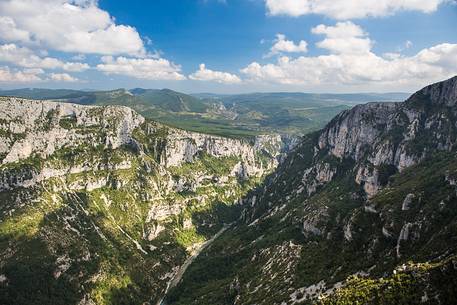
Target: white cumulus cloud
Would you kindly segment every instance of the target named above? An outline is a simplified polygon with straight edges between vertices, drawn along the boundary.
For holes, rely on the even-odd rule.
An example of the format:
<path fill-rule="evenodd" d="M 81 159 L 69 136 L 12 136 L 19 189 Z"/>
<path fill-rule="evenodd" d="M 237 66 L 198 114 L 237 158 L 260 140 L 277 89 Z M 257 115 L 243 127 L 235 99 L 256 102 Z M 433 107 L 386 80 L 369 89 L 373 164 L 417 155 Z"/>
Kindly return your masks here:
<path fill-rule="evenodd" d="M 31 40 L 30 34 L 28 31 L 21 29 L 17 28 L 15 21 L 11 17 L 5 16 L 0 16 L 0 38 L 2 38 L 2 40 L 9 41 L 15 41 L 30 42 Z"/>
<path fill-rule="evenodd" d="M 52 73 L 49 75 L 51 80 L 59 82 L 76 82 L 80 80 L 66 73 Z"/>
<path fill-rule="evenodd" d="M 267 57 L 283 53 L 306 53 L 307 51 L 307 42 L 303 40 L 299 41 L 296 45 L 294 41 L 288 40 L 287 40 L 285 35 L 281 34 L 277 34 L 273 45 L 270 50 L 270 52 L 271 53 L 267 54 Z"/>
<path fill-rule="evenodd" d="M 86 54 L 98 54 L 103 55 L 96 69 L 106 74 L 124 75 L 140 79 L 157 80 L 178 80 L 185 79 L 180 66 L 160 57 L 159 53 L 151 53 L 146 50 L 143 40 L 135 28 L 127 25 L 118 24 L 110 14 L 99 7 L 97 0 L 0 0 L 0 41 L 4 43 L 0 48 L 0 62 L 9 63 L 12 67 L 50 69 L 58 69 L 68 72 L 81 72 L 91 68 L 89 64 L 83 62 L 86 58 Z M 48 75 L 47 80 L 62 81 L 76 81 L 74 77 L 66 73 L 53 73 Z M 70 53 L 66 58 L 72 58 L 74 62 L 48 56 L 48 50 Z"/>
<path fill-rule="evenodd" d="M 5 44 L 0 46 L 0 61 L 5 62 L 11 63 L 18 66 L 28 68 L 55 69 L 62 69 L 66 71 L 76 72 L 80 72 L 89 69 L 89 65 L 85 63 L 75 62 L 64 62 L 58 59 L 50 57 L 42 57 L 38 56 L 31 50 L 25 47 L 21 47 L 14 44 Z"/>
<path fill-rule="evenodd" d="M 146 53 L 142 39 L 136 29 L 127 25 L 118 25 L 109 13 L 99 8 L 96 0 L 1 0 L 0 5 L 0 40 L 7 42 L 18 42 L 30 45 L 38 45 L 45 48 L 67 52 L 103 54 L 107 55 L 124 54 L 135 56 L 144 56 Z"/>
<path fill-rule="evenodd" d="M 101 59 L 102 63 L 96 65 L 96 69 L 108 75 L 121 75 L 133 77 L 138 79 L 155 80 L 183 80 L 187 78 L 181 73 L 181 67 L 163 58 L 133 58 L 121 57 L 105 56 Z"/>
<path fill-rule="evenodd" d="M 191 80 L 204 81 L 210 81 L 219 83 L 224 84 L 232 84 L 241 83 L 241 79 L 236 75 L 225 72 L 217 71 L 212 71 L 214 70 L 207 69 L 205 64 L 200 64 L 199 69 L 199 70 L 188 76 Z"/>
<path fill-rule="evenodd" d="M 450 0 L 265 0 L 267 10 L 269 15 L 287 15 L 296 17 L 309 14 L 318 14 L 327 16 L 332 18 L 345 20 L 349 19 L 371 17 L 380 17 L 393 14 L 399 11 L 418 11 L 428 13 L 435 11 L 441 3 L 447 2 Z"/>
<path fill-rule="evenodd" d="M 370 51 L 373 43 L 361 27 L 349 21 L 344 22 L 339 22 L 334 26 L 319 25 L 311 30 L 312 33 L 325 35 L 327 37 L 316 44 L 318 47 L 326 49 L 334 53 L 348 54 L 351 53 L 365 53 Z"/>
<path fill-rule="evenodd" d="M 329 50 L 329 55 L 313 56 L 300 56 L 296 58 L 282 56 L 274 63 L 261 64 L 255 61 L 240 71 L 251 81 L 304 86 L 310 87 L 317 86 L 333 87 L 338 86 L 361 86 L 365 88 L 375 85 L 388 87 L 416 85 L 439 80 L 457 74 L 457 44 L 443 43 L 423 50 L 412 56 L 404 56 L 399 53 L 390 53 L 379 56 L 372 51 L 372 42 L 362 28 L 350 22 L 345 22 L 330 26 L 320 25 L 312 29 L 312 33 L 325 35 L 324 39 L 316 44 L 317 46 Z"/>
<path fill-rule="evenodd" d="M 13 71 L 8 67 L 0 67 L 0 82 L 11 83 L 24 83 L 37 82 L 42 81 L 42 80 L 39 75 L 43 73 L 43 71 L 39 69 L 35 69 L 13 70 Z"/>

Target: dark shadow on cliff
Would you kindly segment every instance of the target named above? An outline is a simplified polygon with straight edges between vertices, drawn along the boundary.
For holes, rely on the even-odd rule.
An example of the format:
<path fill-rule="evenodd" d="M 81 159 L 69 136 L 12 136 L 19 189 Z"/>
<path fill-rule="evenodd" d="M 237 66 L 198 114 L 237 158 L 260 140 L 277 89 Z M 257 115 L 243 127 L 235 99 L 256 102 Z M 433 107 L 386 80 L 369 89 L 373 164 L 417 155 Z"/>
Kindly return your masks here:
<path fill-rule="evenodd" d="M 55 221 L 59 215 L 63 215 L 65 211 L 65 206 L 43 216 L 35 234 L 31 236 L 25 234 L 20 236 L 6 234 L 0 235 L 0 243 L 5 250 L 2 255 L 1 274 L 5 276 L 6 280 L 0 283 L 0 304 L 33 305 L 49 304 L 54 305 L 77 305 L 83 296 L 79 287 L 95 273 L 99 266 L 99 262 L 95 261 L 83 270 L 79 270 L 73 265 L 63 272 L 59 272 L 55 262 L 64 253 L 63 244 L 56 243 L 56 236 L 52 236 L 52 227 L 56 225 Z M 64 232 L 62 226 L 54 229 L 60 234 Z M 79 276 L 80 271 L 84 272 L 84 276 Z M 70 248 L 70 253 L 78 250 Z M 49 245 L 50 241 L 53 245 L 52 250 Z M 22 217 L 27 217 L 27 210 Z M 61 263 L 66 264 L 62 259 Z"/>

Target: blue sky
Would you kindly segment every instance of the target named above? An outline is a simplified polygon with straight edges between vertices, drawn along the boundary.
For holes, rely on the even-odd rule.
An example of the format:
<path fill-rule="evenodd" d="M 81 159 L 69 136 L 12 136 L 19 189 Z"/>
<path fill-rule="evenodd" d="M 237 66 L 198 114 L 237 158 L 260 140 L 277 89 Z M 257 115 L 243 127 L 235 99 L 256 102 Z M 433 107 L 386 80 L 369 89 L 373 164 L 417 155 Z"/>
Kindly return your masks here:
<path fill-rule="evenodd" d="M 453 0 L 405 0 L 401 5 L 395 0 L 378 1 L 358 0 L 159 0 L 152 1 L 34 0 L 3 0 L 0 6 L 0 88 L 36 87 L 110 89 L 122 87 L 169 88 L 186 92 L 220 92 L 227 93 L 261 91 L 296 91 L 319 92 L 413 91 L 428 83 L 457 74 L 457 6 Z"/>

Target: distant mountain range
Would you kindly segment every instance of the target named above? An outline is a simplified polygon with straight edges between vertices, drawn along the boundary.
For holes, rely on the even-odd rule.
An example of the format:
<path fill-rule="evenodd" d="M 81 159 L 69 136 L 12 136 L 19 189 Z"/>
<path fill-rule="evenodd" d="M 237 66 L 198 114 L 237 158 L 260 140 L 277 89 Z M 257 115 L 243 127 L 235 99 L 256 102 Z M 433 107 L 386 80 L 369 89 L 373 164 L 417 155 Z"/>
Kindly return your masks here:
<path fill-rule="evenodd" d="M 298 101 L 302 100 L 333 101 L 356 103 L 361 103 L 374 100 L 383 101 L 392 101 L 405 100 L 411 93 L 398 92 L 380 93 L 356 93 L 338 94 L 316 93 L 286 92 L 272 92 L 270 93 L 258 93 L 236 94 L 231 95 L 225 94 L 203 93 L 190 94 L 193 96 L 202 99 L 218 99 L 226 101 L 232 101 L 238 99 L 253 100 L 257 100 L 261 98 L 288 100 L 294 100 Z"/>
<path fill-rule="evenodd" d="M 299 93 L 259 93 L 228 95 L 222 95 L 206 93 L 188 95 L 168 89 L 149 89 L 137 88 L 129 90 L 121 89 L 106 91 L 91 91 L 59 89 L 27 89 L 21 89 L 0 91 L 0 96 L 11 96 L 35 99 L 65 100 L 69 102 L 87 105 L 120 105 L 129 106 L 147 117 L 172 126 L 188 130 L 233 137 L 241 137 L 252 136 L 263 133 L 301 134 L 321 128 L 336 114 L 357 104 L 376 101 L 382 102 L 393 101 L 404 101 L 409 94 L 403 93 L 390 93 L 380 94 L 374 93 L 352 94 L 321 94 Z"/>

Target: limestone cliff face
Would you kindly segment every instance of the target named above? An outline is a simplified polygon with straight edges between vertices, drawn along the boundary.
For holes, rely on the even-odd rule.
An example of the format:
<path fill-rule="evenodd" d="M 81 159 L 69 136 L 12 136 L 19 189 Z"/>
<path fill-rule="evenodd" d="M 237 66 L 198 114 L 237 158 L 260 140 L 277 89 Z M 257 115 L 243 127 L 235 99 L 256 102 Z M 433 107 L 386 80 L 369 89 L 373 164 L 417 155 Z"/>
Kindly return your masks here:
<path fill-rule="evenodd" d="M 109 106 L 104 108 L 46 101 L 34 101 L 15 98 L 1 98 L 0 103 L 1 110 L 0 115 L 1 143 L 0 154 L 7 154 L 2 161 L 3 164 L 19 161 L 36 154 L 44 158 L 52 154 L 57 150 L 64 147 L 76 147 L 83 144 L 102 145 L 115 149 L 131 142 L 131 135 L 134 129 L 144 122 L 144 118 L 132 110 L 126 107 Z M 82 132 L 82 128 L 90 128 L 95 130 L 100 134 Z"/>
<path fill-rule="evenodd" d="M 382 186 L 380 179 L 382 167 L 391 166 L 400 171 L 417 163 L 435 149 L 446 151 L 450 151 L 456 142 L 455 124 L 452 120 L 457 113 L 457 77 L 447 81 L 431 85 L 416 93 L 404 103 L 372 103 L 365 105 L 360 105 L 342 113 L 329 123 L 319 136 L 318 145 L 318 151 L 326 151 L 339 159 L 350 159 L 355 161 L 356 180 L 358 184 L 363 184 L 368 197 L 374 196 Z M 427 138 L 427 143 L 423 142 L 423 138 Z"/>
<path fill-rule="evenodd" d="M 186 162 L 192 162 L 202 154 L 206 154 L 217 158 L 226 157 L 240 157 L 242 166 L 246 169 L 247 176 L 263 175 L 264 171 L 273 167 L 263 168 L 256 166 L 256 148 L 245 141 L 201 134 L 179 130 L 173 130 L 166 136 L 166 145 L 164 149 L 164 154 L 161 159 L 164 166 L 168 167 L 175 166 L 179 166 Z"/>
<path fill-rule="evenodd" d="M 452 107 L 456 106 L 457 102 L 457 76 L 446 81 L 430 85 L 426 87 L 422 90 L 415 94 L 418 95 L 423 95 L 427 96 L 436 104 Z"/>
<path fill-rule="evenodd" d="M 239 158 L 239 162 L 233 167 L 232 174 L 245 179 L 252 176 L 260 177 L 278 165 L 277 158 L 284 152 L 280 136 L 259 136 L 254 145 L 247 141 L 213 136 L 169 128 L 153 122 L 145 123 L 145 119 L 130 108 L 117 106 L 97 107 L 47 101 L 34 101 L 16 98 L 1 98 L 0 103 L 0 154 L 2 164 L 13 164 L 34 157 L 45 159 L 61 149 L 71 150 L 80 147 L 99 147 L 103 149 L 116 149 L 122 146 L 129 146 L 144 155 L 143 147 L 135 137 L 134 132 L 141 129 L 145 130 L 145 136 L 155 141 L 154 154 L 159 164 L 165 168 L 176 167 L 196 161 L 203 155 L 219 158 L 234 157 Z M 14 174 L 0 172 L 0 190 L 23 186 L 29 187 L 48 179 L 73 174 L 119 167 L 119 165 L 101 162 L 96 164 L 76 165 L 60 168 L 44 167 L 41 171 L 22 169 Z M 259 162 L 257 153 L 264 150 L 267 145 L 271 156 L 268 163 Z"/>
<path fill-rule="evenodd" d="M 187 162 L 192 162 L 203 154 L 218 158 L 229 157 L 239 157 L 241 160 L 233 170 L 233 173 L 242 177 L 257 176 L 262 175 L 276 167 L 282 159 L 294 146 L 298 140 L 297 138 L 278 135 L 260 135 L 255 137 L 251 142 L 244 140 L 220 137 L 202 134 L 175 129 L 170 129 L 166 137 L 166 142 L 163 153 L 159 157 L 162 165 L 166 167 L 179 166 Z M 259 164 L 256 156 L 259 152 L 263 152 L 268 156 L 269 162 L 259 167 Z"/>

